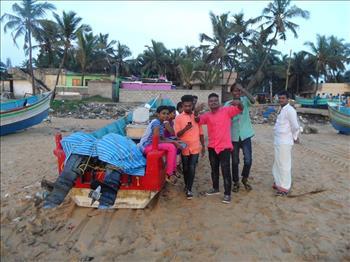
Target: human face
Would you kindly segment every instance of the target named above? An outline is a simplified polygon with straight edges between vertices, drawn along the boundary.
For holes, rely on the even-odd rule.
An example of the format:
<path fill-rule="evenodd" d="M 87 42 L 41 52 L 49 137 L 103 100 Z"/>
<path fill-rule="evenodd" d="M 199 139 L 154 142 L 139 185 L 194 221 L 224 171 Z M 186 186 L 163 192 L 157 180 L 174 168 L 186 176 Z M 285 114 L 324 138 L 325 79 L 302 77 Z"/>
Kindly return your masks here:
<path fill-rule="evenodd" d="M 158 119 L 162 122 L 166 121 L 167 119 L 168 121 L 169 115 L 169 111 L 166 109 L 162 110 L 159 114 L 158 112 Z"/>
<path fill-rule="evenodd" d="M 170 120 L 174 120 L 176 116 L 176 112 L 174 111 L 168 114 L 169 121 Z"/>
<path fill-rule="evenodd" d="M 239 89 L 235 87 L 234 89 L 233 87 L 232 93 L 231 91 L 233 98 L 234 99 L 239 99 L 241 95 L 241 93 L 240 89 Z"/>
<path fill-rule="evenodd" d="M 193 103 L 191 102 L 183 102 L 183 103 L 182 107 L 184 112 L 188 114 L 191 114 L 192 112 L 193 107 Z"/>
<path fill-rule="evenodd" d="M 208 100 L 208 105 L 211 111 L 212 109 L 212 111 L 218 109 L 220 107 L 219 98 L 217 97 L 210 97 Z"/>
<path fill-rule="evenodd" d="M 288 105 L 288 99 L 286 95 L 280 95 L 279 98 L 279 103 L 282 107 L 286 105 L 287 103 Z"/>

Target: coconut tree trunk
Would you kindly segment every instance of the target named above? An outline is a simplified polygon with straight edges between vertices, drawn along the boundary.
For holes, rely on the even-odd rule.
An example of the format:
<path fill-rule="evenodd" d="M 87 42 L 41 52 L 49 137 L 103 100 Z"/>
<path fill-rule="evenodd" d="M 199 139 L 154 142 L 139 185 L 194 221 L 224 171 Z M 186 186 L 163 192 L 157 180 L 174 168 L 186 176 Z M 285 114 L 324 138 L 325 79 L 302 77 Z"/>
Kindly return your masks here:
<path fill-rule="evenodd" d="M 31 33 L 31 29 L 29 26 L 28 30 L 29 40 L 29 68 L 31 76 L 32 88 L 32 92 L 34 96 L 36 94 L 34 78 L 34 73 L 32 63 L 32 50 Z"/>
<path fill-rule="evenodd" d="M 55 84 L 52 96 L 51 97 L 51 103 L 54 100 L 56 93 L 57 86 L 59 81 L 59 77 L 62 69 L 64 65 L 67 55 L 68 50 L 66 49 L 68 48 L 65 48 L 63 58 L 60 65 L 57 75 Z"/>
<path fill-rule="evenodd" d="M 276 30 L 275 34 L 272 40 L 271 40 L 272 42 L 269 47 L 262 62 L 253 78 L 249 82 L 247 88 L 248 91 L 256 84 L 257 80 L 257 76 L 262 69 L 266 62 L 272 48 L 274 40 L 276 39 L 278 31 Z"/>
<path fill-rule="evenodd" d="M 84 86 L 84 81 L 85 71 L 83 68 L 82 72 L 81 81 L 81 86 Z"/>

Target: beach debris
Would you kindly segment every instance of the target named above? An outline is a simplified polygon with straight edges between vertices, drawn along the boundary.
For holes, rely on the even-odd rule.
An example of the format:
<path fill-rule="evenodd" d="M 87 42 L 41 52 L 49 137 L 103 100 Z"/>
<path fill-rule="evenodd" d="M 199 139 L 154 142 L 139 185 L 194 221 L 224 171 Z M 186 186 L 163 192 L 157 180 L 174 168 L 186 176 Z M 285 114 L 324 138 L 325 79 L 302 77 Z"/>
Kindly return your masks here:
<path fill-rule="evenodd" d="M 22 219 L 22 217 L 17 217 L 12 220 L 12 221 L 16 223 L 20 222 Z"/>
<path fill-rule="evenodd" d="M 116 119 L 120 117 L 125 116 L 125 113 L 131 111 L 138 106 L 140 106 L 140 103 L 108 103 L 90 102 L 86 103 L 74 105 L 74 108 L 68 108 L 63 105 L 53 112 L 49 113 L 53 116 L 60 117 L 71 117 L 81 119 Z"/>
<path fill-rule="evenodd" d="M 9 197 L 9 193 L 6 193 L 4 196 L 5 198 Z"/>

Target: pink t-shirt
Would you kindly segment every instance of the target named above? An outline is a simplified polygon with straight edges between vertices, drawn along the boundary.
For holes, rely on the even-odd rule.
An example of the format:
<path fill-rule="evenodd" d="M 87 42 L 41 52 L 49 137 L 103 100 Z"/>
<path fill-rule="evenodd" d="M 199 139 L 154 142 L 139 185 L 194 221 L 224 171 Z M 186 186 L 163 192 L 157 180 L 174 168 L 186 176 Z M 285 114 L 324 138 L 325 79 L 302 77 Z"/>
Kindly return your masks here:
<path fill-rule="evenodd" d="M 234 106 L 230 106 L 228 107 L 221 107 L 215 112 L 210 112 L 200 115 L 200 120 L 199 124 L 203 125 L 207 125 L 208 133 L 208 147 L 214 149 L 217 154 L 226 149 L 232 150 L 233 146 L 231 140 L 231 121 L 233 117 L 241 113 L 241 111 L 238 107 Z"/>

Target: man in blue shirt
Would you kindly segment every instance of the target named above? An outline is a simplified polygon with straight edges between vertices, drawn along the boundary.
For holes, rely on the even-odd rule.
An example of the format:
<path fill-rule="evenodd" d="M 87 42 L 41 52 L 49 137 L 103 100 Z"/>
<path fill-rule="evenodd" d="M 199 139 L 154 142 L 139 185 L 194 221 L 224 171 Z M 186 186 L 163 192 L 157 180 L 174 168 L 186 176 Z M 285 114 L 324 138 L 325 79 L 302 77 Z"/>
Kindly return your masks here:
<path fill-rule="evenodd" d="M 253 188 L 251 186 L 248 182 L 248 179 L 252 163 L 252 152 L 251 139 L 254 135 L 254 131 L 252 126 L 250 117 L 249 112 L 250 106 L 255 103 L 255 99 L 247 90 L 243 88 L 241 84 L 236 83 L 231 86 L 230 92 L 231 91 L 233 97 L 233 101 L 237 100 L 241 102 L 244 108 L 242 114 L 237 115 L 232 119 L 231 132 L 231 138 L 233 145 L 232 156 L 232 166 L 233 192 L 238 192 L 240 187 L 239 182 L 239 150 L 242 149 L 244 157 L 244 164 L 241 176 L 242 176 L 242 182 L 246 190 L 249 191 Z M 229 105 L 232 101 L 228 101 L 225 105 Z"/>

